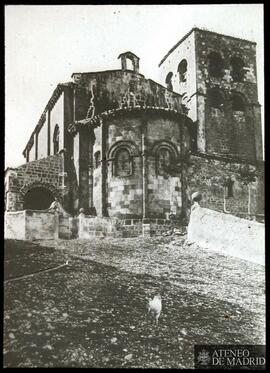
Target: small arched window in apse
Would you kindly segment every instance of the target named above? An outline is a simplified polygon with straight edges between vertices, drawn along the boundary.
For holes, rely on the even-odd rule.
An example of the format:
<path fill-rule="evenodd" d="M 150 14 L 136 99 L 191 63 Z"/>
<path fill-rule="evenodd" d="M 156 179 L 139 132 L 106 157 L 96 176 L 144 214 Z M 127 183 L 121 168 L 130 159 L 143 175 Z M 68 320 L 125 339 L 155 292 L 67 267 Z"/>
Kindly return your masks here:
<path fill-rule="evenodd" d="M 117 176 L 122 177 L 131 175 L 132 171 L 132 167 L 130 154 L 128 150 L 124 148 L 120 149 L 119 149 L 116 154 L 115 165 L 115 176 Z"/>
<path fill-rule="evenodd" d="M 164 175 L 168 173 L 171 163 L 171 152 L 167 149 L 165 148 L 161 148 L 158 152 L 157 157 L 157 173 L 160 175 Z"/>

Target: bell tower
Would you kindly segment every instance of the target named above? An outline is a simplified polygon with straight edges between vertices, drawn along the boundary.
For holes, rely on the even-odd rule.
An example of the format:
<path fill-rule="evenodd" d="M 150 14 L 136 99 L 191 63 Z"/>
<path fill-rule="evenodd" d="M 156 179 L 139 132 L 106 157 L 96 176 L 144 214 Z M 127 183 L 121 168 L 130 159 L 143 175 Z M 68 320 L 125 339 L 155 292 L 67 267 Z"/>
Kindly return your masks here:
<path fill-rule="evenodd" d="M 256 64 L 256 43 L 254 42 L 197 28 L 193 28 L 190 32 L 183 37 L 165 56 L 159 64 L 161 84 L 182 95 L 183 104 L 189 109 L 188 116 L 197 123 L 197 147 L 199 152 L 211 155 L 217 155 L 249 162 L 254 162 L 262 159 L 262 145 L 261 108 L 258 102 Z"/>
<path fill-rule="evenodd" d="M 140 58 L 138 57 L 133 53 L 129 51 L 128 52 L 122 53 L 118 56 L 118 60 L 120 57 L 121 61 L 121 66 L 122 70 L 129 70 L 127 62 L 130 61 L 131 61 L 132 65 L 132 69 L 135 73 L 139 73 L 139 62 Z"/>

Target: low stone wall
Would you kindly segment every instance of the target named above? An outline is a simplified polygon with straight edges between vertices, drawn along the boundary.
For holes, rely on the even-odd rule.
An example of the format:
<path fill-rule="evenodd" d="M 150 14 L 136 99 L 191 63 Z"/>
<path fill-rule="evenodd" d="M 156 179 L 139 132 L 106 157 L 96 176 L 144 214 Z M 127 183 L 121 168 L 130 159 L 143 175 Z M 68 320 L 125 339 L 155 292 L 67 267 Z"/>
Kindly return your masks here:
<path fill-rule="evenodd" d="M 26 210 L 17 212 L 7 212 L 5 215 L 5 238 L 28 240 L 43 239 L 69 239 L 73 238 L 90 239 L 94 237 L 124 237 L 151 236 L 159 235 L 168 230 L 171 226 L 171 221 L 164 219 L 130 219 L 104 218 L 81 214 L 77 217 L 73 217 L 64 211 L 60 212 L 56 212 L 45 210 Z"/>
<path fill-rule="evenodd" d="M 245 219 L 249 219 L 251 215 L 261 221 L 264 213 L 264 165 L 259 163 L 256 167 L 250 164 L 247 168 L 244 164 L 235 162 L 229 162 L 224 160 L 212 158 L 204 154 L 190 156 L 190 164 L 184 173 L 184 180 L 187 196 L 189 199 L 193 192 L 198 191 L 202 194 L 201 206 L 213 210 L 220 212 L 224 212 L 224 180 L 229 179 L 233 181 L 232 188 L 232 194 L 230 198 L 225 187 L 226 195 L 226 209 L 231 214 Z M 256 182 L 250 183 L 248 187 L 242 173 L 246 169 L 251 173 L 255 170 L 258 175 Z M 250 205 L 249 202 L 249 191 L 250 193 Z"/>
<path fill-rule="evenodd" d="M 163 219 L 122 219 L 124 220 L 113 218 L 102 218 L 81 214 L 79 215 L 78 222 L 78 238 L 84 239 L 88 239 L 94 237 L 102 237 L 106 236 L 117 237 L 136 237 L 141 235 L 148 236 L 153 236 L 161 234 L 169 229 L 171 223 L 167 220 Z"/>
<path fill-rule="evenodd" d="M 5 213 L 5 238 L 14 239 L 26 240 L 43 239 L 58 239 L 58 234 L 59 228 L 58 215 L 47 211 L 37 210 L 26 210 L 22 211 L 14 212 L 9 212 Z"/>
<path fill-rule="evenodd" d="M 5 233 L 5 238 L 9 239 L 13 239 L 24 240 L 26 239 L 26 226 L 25 228 L 26 222 L 25 215 L 25 211 L 19 211 L 15 212 L 9 212 L 5 213 L 5 230 L 4 235 Z"/>
<path fill-rule="evenodd" d="M 105 218 L 101 218 L 93 216 L 88 215 L 80 214 L 78 218 L 78 238 L 83 239 L 88 239 L 94 237 L 115 236 L 116 234 L 116 227 L 115 223 L 113 219 Z"/>
<path fill-rule="evenodd" d="M 43 239 L 58 239 L 56 238 L 67 239 L 76 238 L 78 235 L 78 217 L 73 217 L 62 209 L 61 211 L 35 210 L 26 210 L 15 212 L 5 212 L 5 238 L 26 240 Z"/>
<path fill-rule="evenodd" d="M 58 217 L 56 213 L 39 210 L 25 210 L 25 226 L 26 230 L 25 239 L 29 240 L 40 239 L 57 239 L 58 237 L 59 226 Z"/>
<path fill-rule="evenodd" d="M 265 228 L 264 224 L 236 217 L 232 215 L 218 212 L 197 206 L 192 209 L 188 230 L 187 240 L 200 246 L 219 252 L 264 265 L 265 259 Z"/>
<path fill-rule="evenodd" d="M 69 239 L 76 238 L 78 234 L 78 218 L 76 217 L 72 217 L 72 216 L 68 214 L 62 215 L 60 213 L 58 221 L 59 227 L 58 226 L 59 231 L 58 236 L 59 234 L 59 238 L 65 239 Z"/>

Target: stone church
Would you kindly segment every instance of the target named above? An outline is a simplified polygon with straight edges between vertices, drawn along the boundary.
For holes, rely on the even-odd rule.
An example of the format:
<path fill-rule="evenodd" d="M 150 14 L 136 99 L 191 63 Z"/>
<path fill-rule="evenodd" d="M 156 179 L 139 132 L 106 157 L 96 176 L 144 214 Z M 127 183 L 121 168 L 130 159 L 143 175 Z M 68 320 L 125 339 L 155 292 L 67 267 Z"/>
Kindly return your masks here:
<path fill-rule="evenodd" d="M 262 144 L 261 109 L 258 101 L 256 63 L 256 43 L 246 40 L 194 27 L 159 62 L 160 78 L 158 83 L 141 75 L 139 57 L 129 51 L 119 55 L 119 69 L 94 72 L 73 73 L 71 82 L 57 84 L 23 151 L 26 163 L 19 167 L 7 169 L 5 175 L 5 211 L 44 210 L 57 198 L 65 210 L 74 216 L 83 210 L 86 215 L 120 219 L 167 219 L 170 213 L 178 221 L 185 220 L 189 214 L 192 192 L 200 192 L 202 196 L 201 205 L 214 210 L 228 212 L 237 216 L 262 219 L 264 206 L 263 155 Z"/>

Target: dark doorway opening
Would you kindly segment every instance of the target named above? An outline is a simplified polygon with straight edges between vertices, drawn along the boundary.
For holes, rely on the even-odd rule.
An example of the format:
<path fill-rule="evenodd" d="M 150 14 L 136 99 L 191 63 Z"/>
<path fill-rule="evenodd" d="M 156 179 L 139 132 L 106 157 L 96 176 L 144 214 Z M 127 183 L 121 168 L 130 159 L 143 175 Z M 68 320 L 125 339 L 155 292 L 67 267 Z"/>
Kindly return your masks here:
<path fill-rule="evenodd" d="M 39 187 L 35 187 L 27 192 L 24 198 L 24 209 L 37 210 L 43 210 L 49 208 L 49 207 L 54 200 L 54 197 L 51 192 L 46 189 L 47 188 Z"/>

